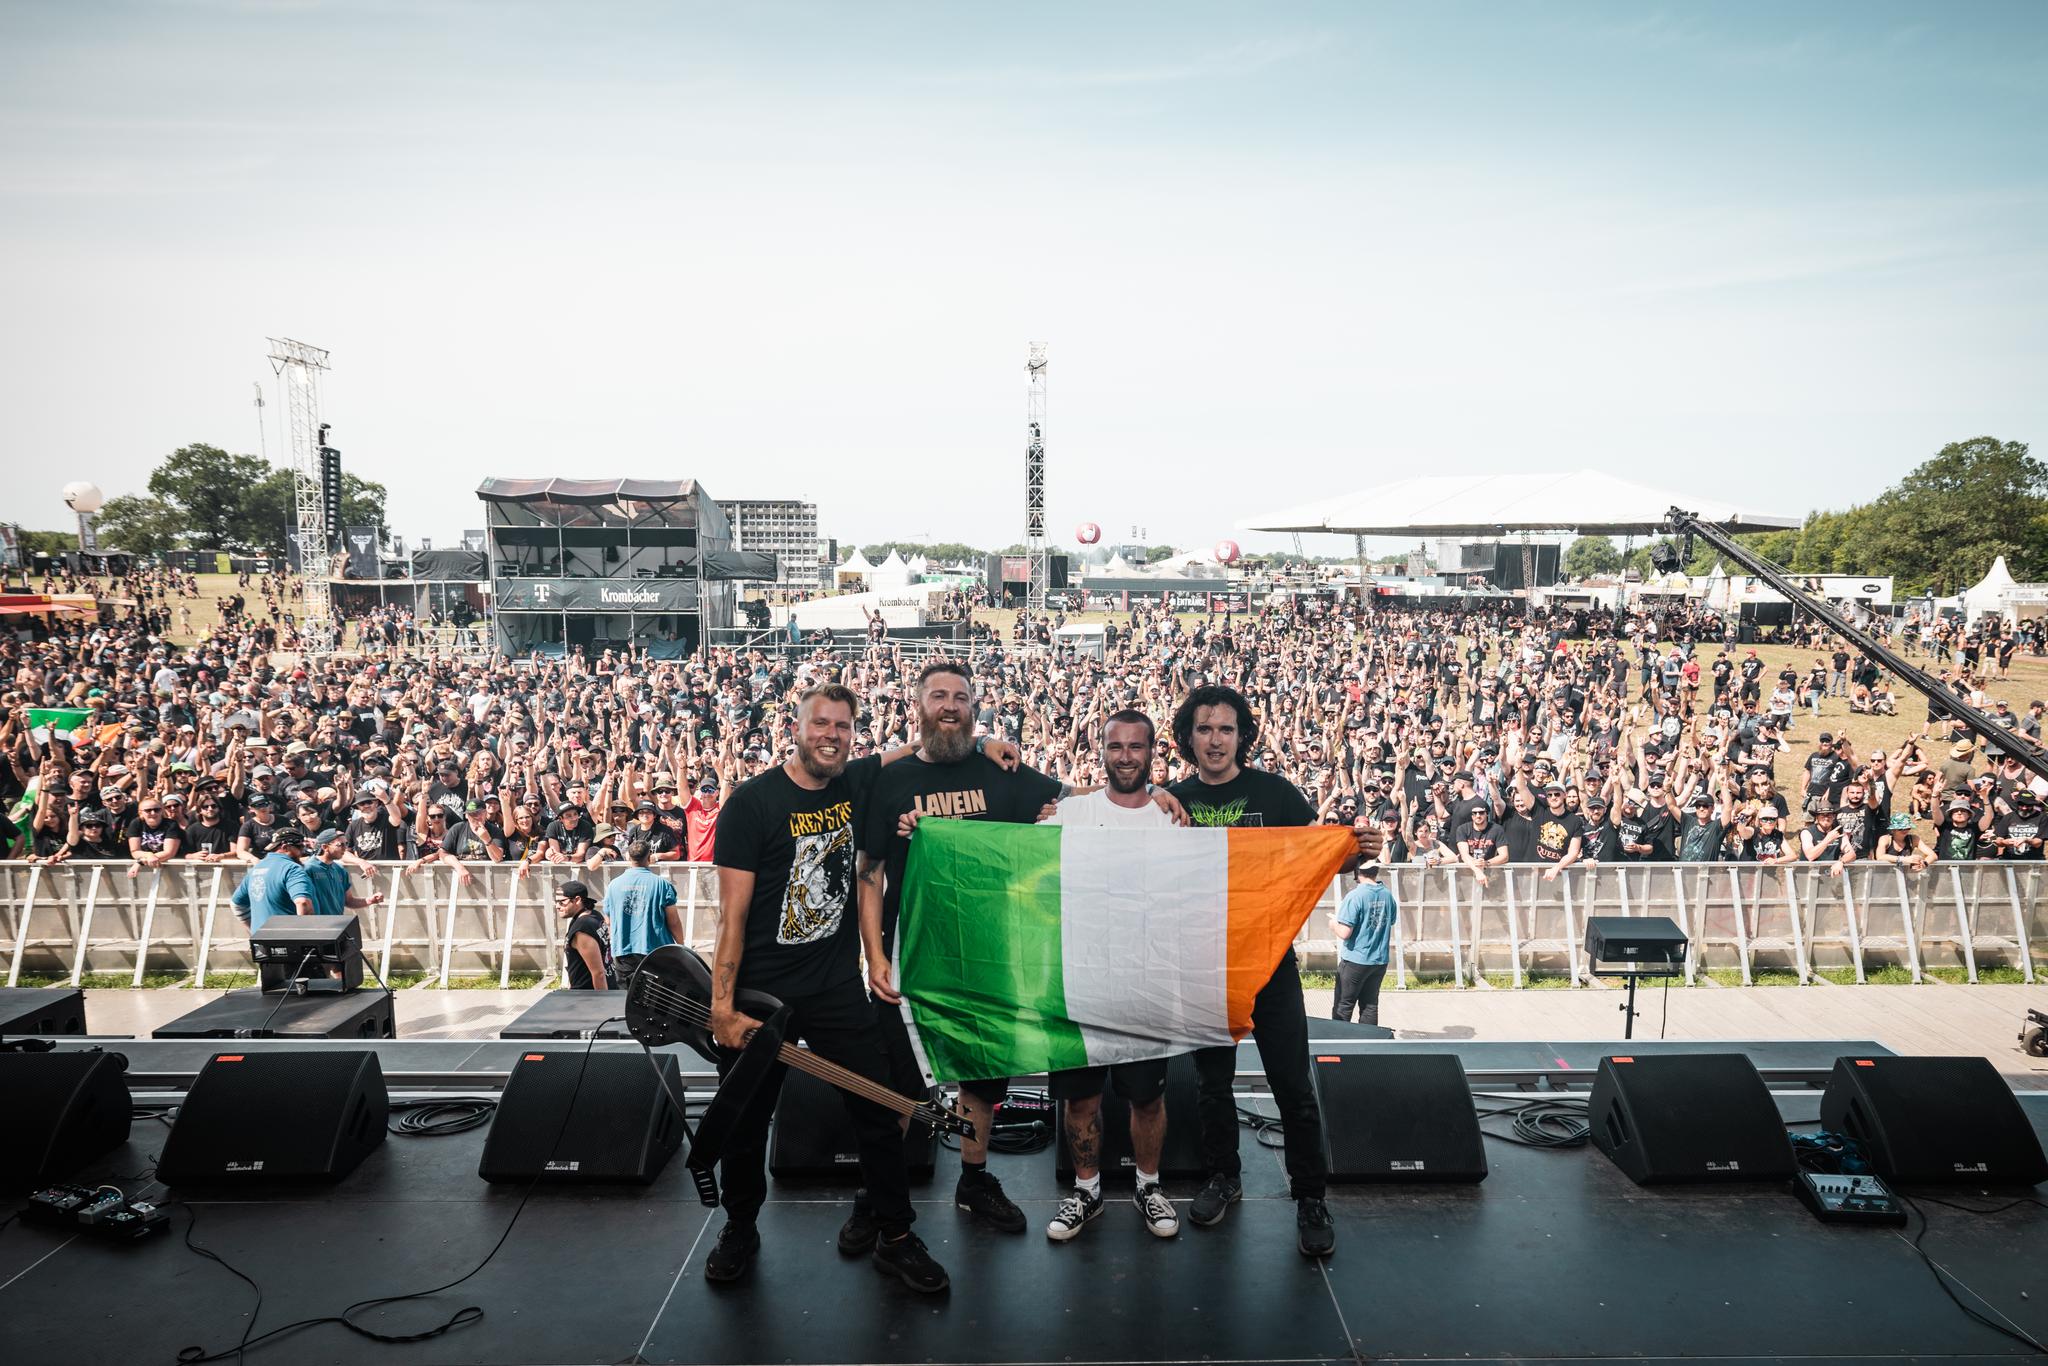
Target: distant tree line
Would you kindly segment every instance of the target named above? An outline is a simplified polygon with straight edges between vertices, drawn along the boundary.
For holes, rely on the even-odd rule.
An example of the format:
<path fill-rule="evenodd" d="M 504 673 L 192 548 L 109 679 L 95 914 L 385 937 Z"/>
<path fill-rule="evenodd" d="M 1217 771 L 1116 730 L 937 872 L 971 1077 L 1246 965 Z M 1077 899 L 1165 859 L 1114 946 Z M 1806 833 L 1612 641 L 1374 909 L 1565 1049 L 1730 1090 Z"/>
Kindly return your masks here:
<path fill-rule="evenodd" d="M 289 469 L 274 467 L 256 455 L 230 453 L 213 445 L 195 444 L 179 448 L 161 461 L 147 481 L 147 493 L 110 497 L 94 521 L 101 545 L 142 555 L 185 549 L 281 554 L 285 547 L 287 527 L 296 524 L 294 477 Z M 343 525 L 385 525 L 386 487 L 343 471 Z"/>

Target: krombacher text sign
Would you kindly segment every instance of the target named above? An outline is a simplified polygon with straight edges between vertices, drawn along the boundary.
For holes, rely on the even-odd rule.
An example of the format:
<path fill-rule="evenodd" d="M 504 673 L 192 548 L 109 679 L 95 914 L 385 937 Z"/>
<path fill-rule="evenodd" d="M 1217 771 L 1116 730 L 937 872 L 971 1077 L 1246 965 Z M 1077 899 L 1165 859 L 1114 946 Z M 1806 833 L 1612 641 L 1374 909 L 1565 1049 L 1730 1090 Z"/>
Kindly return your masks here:
<path fill-rule="evenodd" d="M 550 611 L 669 613 L 698 611 L 697 583 L 692 579 L 515 578 L 496 581 L 496 608 L 500 611 Z"/>

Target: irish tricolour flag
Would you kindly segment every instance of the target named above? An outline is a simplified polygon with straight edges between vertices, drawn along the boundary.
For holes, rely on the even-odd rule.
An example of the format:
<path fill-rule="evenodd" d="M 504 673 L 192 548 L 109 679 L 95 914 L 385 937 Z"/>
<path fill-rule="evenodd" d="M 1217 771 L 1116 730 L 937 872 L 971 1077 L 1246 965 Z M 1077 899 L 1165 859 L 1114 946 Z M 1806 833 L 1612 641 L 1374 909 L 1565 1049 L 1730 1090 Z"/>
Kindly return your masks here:
<path fill-rule="evenodd" d="M 897 936 L 895 972 L 912 1041 L 926 1074 L 936 1080 L 1001 1077 L 1171 1055 L 1242 1039 L 1251 1029 L 1252 1004 L 1336 872 L 1357 848 L 1349 829 L 1108 829 L 926 819 L 912 840 Z"/>

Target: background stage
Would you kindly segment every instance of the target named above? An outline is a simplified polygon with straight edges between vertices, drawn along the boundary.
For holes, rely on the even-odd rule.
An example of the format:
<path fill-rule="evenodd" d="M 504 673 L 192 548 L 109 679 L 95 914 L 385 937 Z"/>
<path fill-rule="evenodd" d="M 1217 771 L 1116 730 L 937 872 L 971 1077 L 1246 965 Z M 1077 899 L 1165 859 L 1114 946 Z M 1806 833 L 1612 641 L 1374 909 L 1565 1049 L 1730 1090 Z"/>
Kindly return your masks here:
<path fill-rule="evenodd" d="M 834 1250 L 846 1187 L 772 1182 L 760 1256 L 747 1281 L 714 1289 L 701 1272 L 722 1215 L 701 1208 L 678 1158 L 651 1188 L 539 1189 L 493 1262 L 456 1292 L 363 1317 L 381 1331 L 420 1331 L 471 1303 L 487 1311 L 482 1322 L 425 1343 L 385 1347 L 327 1325 L 259 1349 L 252 1362 L 320 1362 L 1333 1361 L 1516 1357 L 1748 1359 L 2004 1358 L 2021 1350 L 1956 1310 L 1904 1237 L 1891 1230 L 1825 1227 L 1779 1187 L 1640 1189 L 1593 1148 L 1546 1152 L 1488 1140 L 1491 1176 L 1476 1187 L 1333 1187 L 1339 1249 L 1327 1266 L 1300 1257 L 1280 1157 L 1241 1130 L 1246 1200 L 1215 1230 L 1185 1221 L 1191 1183 L 1168 1183 L 1185 1216 L 1178 1239 L 1155 1240 L 1122 1198 L 1071 1245 L 1051 1245 L 1041 1232 L 1061 1193 L 1051 1150 L 991 1162 L 1031 1221 L 1022 1237 L 972 1228 L 949 1202 L 958 1158 L 942 1151 L 935 1180 L 915 1186 L 920 1231 L 954 1279 L 950 1296 L 919 1298 Z M 523 1188 L 490 1188 L 475 1175 L 485 1130 L 445 1138 L 391 1138 L 338 1187 L 195 1201 L 198 1240 L 258 1279 L 265 1295 L 260 1331 L 363 1298 L 430 1287 L 469 1270 L 503 1233 Z M 174 1208 L 172 1238 L 118 1247 L 15 1224 L 0 1232 L 0 1357 L 13 1366 L 102 1361 L 171 1362 L 186 1344 L 232 1349 L 254 1298 L 238 1280 L 181 1246 L 187 1214 Z M 2048 1211 L 2032 1205 L 1978 1216 L 1921 1203 L 1933 1220 L 1925 1246 L 1968 1287 L 2037 1337 L 2048 1335 Z M 520 1051 L 580 1054 L 581 1042 L 374 1043 L 388 1072 L 426 1077 L 447 1094 L 475 1074 L 485 1094 Z M 1500 1080 L 1589 1071 L 1614 1044 L 1364 1045 L 1457 1051 L 1474 1071 Z M 1866 1044 L 1637 1044 L 1630 1052 L 1746 1050 L 1764 1070 L 1823 1068 L 1838 1053 L 1883 1051 Z M 108 1042 L 130 1055 L 136 1088 L 198 1066 L 219 1042 Z M 138 1120 L 129 1145 L 78 1179 L 106 1179 L 136 1194 L 166 1129 Z M 1778 1091 L 1787 1119 L 1818 1118 L 1819 1090 Z M 2037 1131 L 2048 1133 L 2048 1095 L 2021 1096 Z M 2007 1199 L 1946 1190 L 1941 1198 L 1988 1205 Z M 238 1050 L 291 1047 L 282 1041 L 236 1042 Z"/>

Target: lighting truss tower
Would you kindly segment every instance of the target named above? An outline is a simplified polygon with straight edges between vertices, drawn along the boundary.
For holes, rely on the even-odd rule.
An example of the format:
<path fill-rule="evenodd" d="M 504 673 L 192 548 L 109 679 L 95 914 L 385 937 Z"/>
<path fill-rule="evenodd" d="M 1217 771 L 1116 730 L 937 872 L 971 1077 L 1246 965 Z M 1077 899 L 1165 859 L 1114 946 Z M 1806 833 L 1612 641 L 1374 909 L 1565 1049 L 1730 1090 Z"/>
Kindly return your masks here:
<path fill-rule="evenodd" d="M 1029 350 L 1027 404 L 1028 443 L 1025 486 L 1027 583 L 1026 604 L 1028 610 L 1040 612 L 1045 609 L 1049 583 L 1049 563 L 1045 525 L 1044 427 L 1046 409 L 1047 349 L 1044 343 L 1032 343 Z"/>
<path fill-rule="evenodd" d="M 316 658 L 331 654 L 335 648 L 331 602 L 331 531 L 327 521 L 323 491 L 318 375 L 329 368 L 327 351 L 292 340 L 271 338 L 269 357 L 285 391 L 289 424 L 290 459 L 293 475 L 303 597 L 298 621 L 302 656 Z"/>

